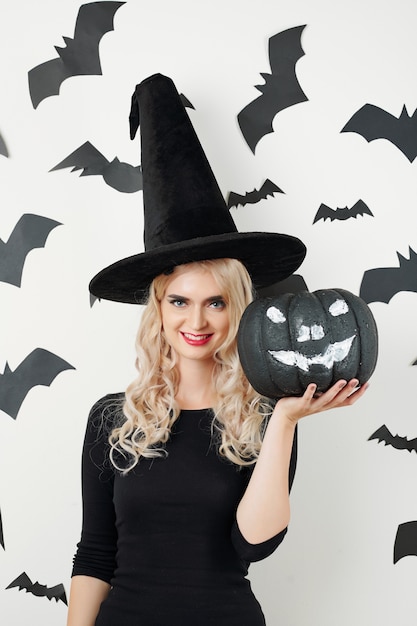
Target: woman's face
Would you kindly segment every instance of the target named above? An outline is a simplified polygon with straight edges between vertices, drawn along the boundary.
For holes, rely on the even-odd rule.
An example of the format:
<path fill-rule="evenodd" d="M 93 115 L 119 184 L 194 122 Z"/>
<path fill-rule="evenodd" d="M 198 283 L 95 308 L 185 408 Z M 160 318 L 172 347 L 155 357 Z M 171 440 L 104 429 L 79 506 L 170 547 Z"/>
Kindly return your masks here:
<path fill-rule="evenodd" d="M 229 329 L 229 317 L 228 306 L 215 278 L 211 272 L 197 265 L 190 264 L 177 269 L 168 282 L 161 303 L 162 324 L 167 341 L 176 353 L 180 361 L 184 359 L 207 361 L 212 360 L 214 354 L 226 340 Z"/>

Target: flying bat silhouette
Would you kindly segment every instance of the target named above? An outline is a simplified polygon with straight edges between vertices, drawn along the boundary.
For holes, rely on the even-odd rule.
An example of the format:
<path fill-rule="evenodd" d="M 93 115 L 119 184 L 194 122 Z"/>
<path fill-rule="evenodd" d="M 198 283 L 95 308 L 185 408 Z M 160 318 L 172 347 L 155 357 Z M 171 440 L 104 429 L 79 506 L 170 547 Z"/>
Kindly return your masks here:
<path fill-rule="evenodd" d="M 333 209 L 324 204 L 321 204 L 314 218 L 313 224 L 321 219 L 325 222 L 327 218 L 332 221 L 337 220 L 346 220 L 352 218 L 357 218 L 358 214 L 362 216 L 366 214 L 374 216 L 368 207 L 362 200 L 358 200 L 351 208 L 346 207 L 342 208 Z"/>
<path fill-rule="evenodd" d="M 406 437 L 402 437 L 398 435 L 393 435 L 385 425 L 383 425 L 375 431 L 368 439 L 368 441 L 373 440 L 378 440 L 378 444 L 379 443 L 383 442 L 386 447 L 388 445 L 393 447 L 398 450 L 408 450 L 409 452 L 414 451 L 417 453 L 417 438 L 411 439 L 410 440 Z"/>
<path fill-rule="evenodd" d="M 234 192 L 230 192 L 228 196 L 227 203 L 228 209 L 234 206 L 250 204 L 255 204 L 261 200 L 265 199 L 269 196 L 273 196 L 275 192 L 284 193 L 277 185 L 267 178 L 258 191 L 257 188 L 250 192 L 246 192 L 245 195 L 240 195 Z"/>
<path fill-rule="evenodd" d="M 133 166 L 127 163 L 122 162 L 116 157 L 110 163 L 88 140 L 62 161 L 51 169 L 50 172 L 70 167 L 72 167 L 72 172 L 82 169 L 81 176 L 100 175 L 107 184 L 118 191 L 128 193 L 132 193 L 142 189 L 142 175 L 140 166 Z"/>
<path fill-rule="evenodd" d="M 1 134 L 0 135 L 0 154 L 6 157 L 9 157 L 9 153 L 7 147 L 3 138 Z"/>
<path fill-rule="evenodd" d="M 33 387 L 38 385 L 49 386 L 60 372 L 75 368 L 67 362 L 49 351 L 41 348 L 36 348 L 26 357 L 13 372 L 7 362 L 3 374 L 0 374 L 0 409 L 15 420 L 26 396 Z"/>
<path fill-rule="evenodd" d="M 67 600 L 64 586 L 62 583 L 52 587 L 48 587 L 37 582 L 33 583 L 27 574 L 24 572 L 13 581 L 5 588 L 8 589 L 18 587 L 19 591 L 23 589 L 37 597 L 45 597 L 50 600 L 55 599 L 57 603 L 60 600 L 67 605 Z"/>
<path fill-rule="evenodd" d="M 411 521 L 399 525 L 397 531 L 394 546 L 394 564 L 398 562 L 403 557 L 412 555 L 417 556 L 417 521 Z"/>
<path fill-rule="evenodd" d="M 54 220 L 34 214 L 23 214 L 14 228 L 7 242 L 0 240 L 0 281 L 9 283 L 20 288 L 23 270 L 27 254 L 34 248 L 40 248 L 44 247 L 49 234 L 54 228 L 62 224 Z"/>
<path fill-rule="evenodd" d="M 81 5 L 77 17 L 73 39 L 64 36 L 65 47 L 55 46 L 58 57 L 43 63 L 30 70 L 28 74 L 29 84 L 29 89 L 33 106 L 36 109 L 40 102 L 51 95 L 58 95 L 62 82 L 70 77 L 82 75 L 102 75 L 102 70 L 99 55 L 99 44 L 104 34 L 114 29 L 114 16 L 116 12 L 125 2 L 100 1 Z"/>
<path fill-rule="evenodd" d="M 354 114 L 344 127 L 341 132 L 355 132 L 364 137 L 369 142 L 379 138 L 386 139 L 395 145 L 407 158 L 411 162 L 417 157 L 417 108 L 411 117 L 409 115 L 405 106 L 403 108 L 399 118 L 374 105 L 366 104 Z"/>
<path fill-rule="evenodd" d="M 410 258 L 407 259 L 397 252 L 399 263 L 399 267 L 395 268 L 378 268 L 365 271 L 360 288 L 360 296 L 366 303 L 375 302 L 381 302 L 388 303 L 394 295 L 402 291 L 417 292 L 417 254 L 409 247 Z"/>
<path fill-rule="evenodd" d="M 273 132 L 272 122 L 278 112 L 295 104 L 308 100 L 300 86 L 295 73 L 295 66 L 298 60 L 305 54 L 301 46 L 300 37 L 306 25 L 302 25 L 278 33 L 269 39 L 269 60 L 272 74 L 260 73 L 266 83 L 254 86 L 263 94 L 241 110 L 237 117 L 239 126 L 246 142 L 254 154 L 258 141 L 265 135 Z"/>

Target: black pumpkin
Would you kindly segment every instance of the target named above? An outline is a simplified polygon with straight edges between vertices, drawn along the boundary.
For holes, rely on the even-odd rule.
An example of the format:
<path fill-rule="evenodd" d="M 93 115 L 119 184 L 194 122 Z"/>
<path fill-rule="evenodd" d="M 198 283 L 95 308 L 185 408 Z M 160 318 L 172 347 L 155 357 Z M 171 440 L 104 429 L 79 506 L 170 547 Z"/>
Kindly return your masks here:
<path fill-rule="evenodd" d="M 258 393 L 266 397 L 275 398 L 292 395 L 301 396 L 310 382 L 317 383 L 317 392 L 325 392 L 336 380 L 358 378 L 360 385 L 369 380 L 376 366 L 378 350 L 378 336 L 375 320 L 367 304 L 359 297 L 343 289 L 328 289 L 313 292 L 303 291 L 296 294 L 289 293 L 255 300 L 246 309 L 241 320 L 238 333 L 238 350 L 242 366 L 249 381 Z"/>

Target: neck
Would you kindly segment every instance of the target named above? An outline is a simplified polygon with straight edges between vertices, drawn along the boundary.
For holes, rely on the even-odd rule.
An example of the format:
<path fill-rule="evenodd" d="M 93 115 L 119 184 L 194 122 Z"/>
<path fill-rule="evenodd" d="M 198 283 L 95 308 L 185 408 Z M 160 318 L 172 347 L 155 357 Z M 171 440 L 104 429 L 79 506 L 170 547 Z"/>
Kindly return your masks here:
<path fill-rule="evenodd" d="M 181 361 L 178 367 L 180 375 L 180 380 L 176 399 L 181 409 L 199 409 L 212 407 L 215 402 L 215 395 L 212 378 L 212 374 L 214 365 L 212 361 L 202 362 L 194 360 L 188 361 Z"/>

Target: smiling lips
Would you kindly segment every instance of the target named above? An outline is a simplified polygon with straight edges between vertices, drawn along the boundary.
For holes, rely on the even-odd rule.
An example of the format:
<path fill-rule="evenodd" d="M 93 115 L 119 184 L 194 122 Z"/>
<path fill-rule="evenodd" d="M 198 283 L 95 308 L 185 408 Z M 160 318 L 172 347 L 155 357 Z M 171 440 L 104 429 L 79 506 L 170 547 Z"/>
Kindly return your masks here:
<path fill-rule="evenodd" d="M 188 344 L 194 346 L 200 346 L 204 345 L 208 343 L 212 336 L 212 334 L 201 334 L 197 335 L 189 333 L 181 332 L 181 334 L 186 342 Z"/>

